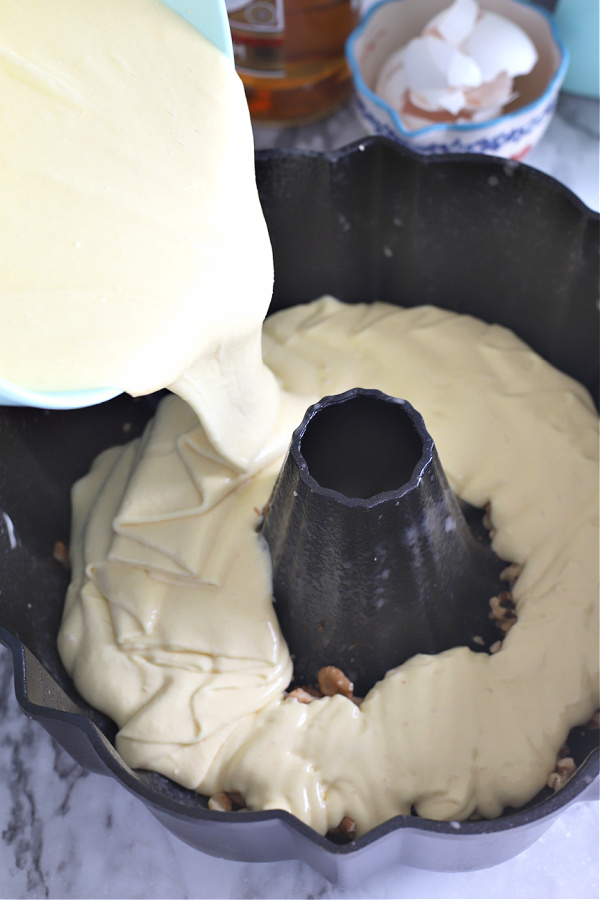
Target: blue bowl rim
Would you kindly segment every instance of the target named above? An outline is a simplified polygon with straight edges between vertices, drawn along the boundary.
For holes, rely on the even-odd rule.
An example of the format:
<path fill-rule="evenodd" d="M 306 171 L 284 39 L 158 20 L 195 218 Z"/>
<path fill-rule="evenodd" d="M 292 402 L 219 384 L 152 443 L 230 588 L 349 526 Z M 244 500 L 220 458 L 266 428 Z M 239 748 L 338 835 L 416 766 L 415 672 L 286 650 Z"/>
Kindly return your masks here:
<path fill-rule="evenodd" d="M 63 410 L 80 408 L 99 404 L 111 399 L 123 392 L 119 389 L 106 387 L 68 391 L 60 391 L 44 392 L 22 387 L 4 379 L 0 378 L 0 405 L 7 405 L 24 406 L 45 409 L 58 409 Z"/>
<path fill-rule="evenodd" d="M 360 23 L 352 32 L 346 41 L 346 58 L 357 89 L 391 118 L 399 134 L 407 139 L 433 134 L 449 132 L 469 133 L 510 121 L 525 112 L 532 112 L 552 100 L 565 78 L 570 59 L 569 50 L 559 34 L 554 18 L 548 11 L 536 3 L 525 0 L 511 0 L 514 2 L 535 10 L 548 22 L 553 39 L 561 57 L 560 64 L 543 93 L 529 103 L 510 112 L 482 122 L 458 123 L 436 123 L 419 129 L 409 130 L 402 124 L 399 114 L 386 102 L 371 90 L 363 79 L 355 54 L 355 43 L 362 34 L 373 16 L 382 8 L 406 0 L 379 0 L 368 11 Z"/>

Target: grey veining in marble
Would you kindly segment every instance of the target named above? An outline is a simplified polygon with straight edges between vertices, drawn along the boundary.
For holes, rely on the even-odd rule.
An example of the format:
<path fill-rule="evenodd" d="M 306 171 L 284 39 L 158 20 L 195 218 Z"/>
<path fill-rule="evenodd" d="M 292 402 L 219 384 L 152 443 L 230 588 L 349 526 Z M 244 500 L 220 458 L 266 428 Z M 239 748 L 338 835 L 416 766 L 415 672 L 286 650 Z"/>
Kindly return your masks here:
<path fill-rule="evenodd" d="M 85 772 L 35 723 L 23 716 L 15 701 L 10 653 L 0 645 L 0 898 L 98 898 L 102 897 L 187 898 L 582 898 L 598 898 L 598 803 L 592 800 L 573 805 L 536 844 L 514 859 L 491 870 L 450 875 L 394 866 L 347 891 L 336 888 L 301 863 L 289 862 L 256 865 L 223 861 L 201 854 L 171 836 L 136 799 L 110 779 Z M 590 207 L 598 210 L 598 102 L 562 95 L 554 121 L 539 146 L 530 155 L 526 162 L 560 179 Z M 351 102 L 329 119 L 301 129 L 275 130 L 255 128 L 256 147 L 298 147 L 321 151 L 336 148 L 364 136 Z"/>
<path fill-rule="evenodd" d="M 520 856 L 490 870 L 450 875 L 394 866 L 347 890 L 337 889 L 302 863 L 290 862 L 263 864 L 232 863 L 207 856 L 174 839 L 151 815 L 141 803 L 108 778 L 85 772 L 35 723 L 27 719 L 18 708 L 13 694 L 11 654 L 0 646 L 0 898 L 387 898 L 581 898 L 587 900 L 598 896 L 598 802 L 590 801 L 572 806 L 536 844 Z"/>

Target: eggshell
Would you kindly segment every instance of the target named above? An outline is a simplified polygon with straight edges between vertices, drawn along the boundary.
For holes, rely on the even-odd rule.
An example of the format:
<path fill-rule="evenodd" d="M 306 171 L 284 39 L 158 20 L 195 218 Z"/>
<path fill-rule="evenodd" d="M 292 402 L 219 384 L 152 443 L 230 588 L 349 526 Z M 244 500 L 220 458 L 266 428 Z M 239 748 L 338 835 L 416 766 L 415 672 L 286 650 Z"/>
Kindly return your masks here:
<path fill-rule="evenodd" d="M 423 35 L 431 33 L 439 36 L 446 41 L 457 46 L 465 40 L 473 29 L 479 13 L 479 6 L 476 0 L 456 0 L 453 4 L 430 20 L 423 31 Z"/>
<path fill-rule="evenodd" d="M 408 84 L 410 88 L 417 91 L 449 87 L 476 87 L 482 83 L 481 71 L 478 65 L 458 49 L 431 35 L 411 40 L 405 49 L 404 62 Z"/>
<path fill-rule="evenodd" d="M 537 52 L 533 43 L 525 32 L 517 25 L 505 17 L 486 11 L 481 14 L 464 46 L 465 51 L 479 66 L 485 82 L 492 81 L 502 72 L 506 72 L 511 76 L 525 74 L 532 70 L 537 60 Z"/>
<path fill-rule="evenodd" d="M 485 83 L 478 87 L 469 89 L 465 91 L 465 109 L 483 109 L 501 107 L 512 101 L 517 94 L 513 91 L 513 80 L 506 72 L 502 72 L 493 81 Z"/>
<path fill-rule="evenodd" d="M 409 99 L 414 106 L 426 111 L 445 110 L 453 115 L 457 115 L 465 105 L 466 99 L 464 91 L 457 89 L 453 90 L 443 89 L 431 89 L 433 90 L 419 92 L 409 91 Z"/>
<path fill-rule="evenodd" d="M 488 11 L 481 11 L 477 0 L 455 0 L 449 7 L 430 20 L 421 34 L 390 55 L 383 66 L 376 85 L 376 93 L 399 113 L 407 128 L 420 128 L 439 121 L 454 122 L 485 121 L 501 114 L 503 107 L 518 95 L 513 91 L 513 76 L 524 74 L 532 69 L 537 59 L 537 53 L 530 39 L 521 28 L 507 18 Z"/>

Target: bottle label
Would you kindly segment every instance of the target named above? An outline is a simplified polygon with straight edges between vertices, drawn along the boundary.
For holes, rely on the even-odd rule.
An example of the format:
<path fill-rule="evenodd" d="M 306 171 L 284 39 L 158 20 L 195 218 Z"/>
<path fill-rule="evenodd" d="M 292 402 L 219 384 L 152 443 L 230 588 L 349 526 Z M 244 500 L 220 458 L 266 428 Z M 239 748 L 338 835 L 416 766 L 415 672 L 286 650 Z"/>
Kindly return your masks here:
<path fill-rule="evenodd" d="M 284 13 L 284 0 L 225 0 L 230 24 L 236 69 L 241 74 L 258 75 L 262 77 L 280 78 L 285 76 L 283 61 L 283 45 L 285 18 Z"/>
<path fill-rule="evenodd" d="M 283 30 L 284 24 L 284 17 L 283 0 L 226 0 L 226 7 L 230 19 L 238 28 L 252 32 L 274 33 Z"/>

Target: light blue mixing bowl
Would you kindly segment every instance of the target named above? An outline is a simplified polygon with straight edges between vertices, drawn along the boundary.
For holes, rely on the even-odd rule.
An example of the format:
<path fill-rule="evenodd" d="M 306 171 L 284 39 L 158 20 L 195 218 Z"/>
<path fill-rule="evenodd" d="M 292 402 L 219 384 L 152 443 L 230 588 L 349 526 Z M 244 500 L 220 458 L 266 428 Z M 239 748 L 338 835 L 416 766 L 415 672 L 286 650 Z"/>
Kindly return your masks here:
<path fill-rule="evenodd" d="M 42 392 L 24 388 L 0 378 L 0 405 L 11 406 L 27 406 L 48 409 L 76 409 L 93 405 L 107 401 L 121 393 L 120 389 L 105 387 L 85 390 L 52 392 Z M 199 31 L 229 57 L 233 64 L 233 51 L 230 31 L 225 4 L 225 0 L 162 0 L 171 8 L 187 20 Z"/>
<path fill-rule="evenodd" d="M 226 7 L 225 0 L 163 0 L 168 6 L 183 17 L 230 58 L 233 63 L 233 51 L 232 42 Z"/>
<path fill-rule="evenodd" d="M 559 0 L 554 13 L 558 29 L 570 52 L 570 64 L 563 87 L 565 91 L 595 99 L 600 96 L 600 66 L 599 59 L 600 5 L 598 0 Z"/>

